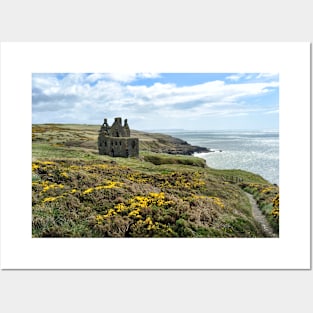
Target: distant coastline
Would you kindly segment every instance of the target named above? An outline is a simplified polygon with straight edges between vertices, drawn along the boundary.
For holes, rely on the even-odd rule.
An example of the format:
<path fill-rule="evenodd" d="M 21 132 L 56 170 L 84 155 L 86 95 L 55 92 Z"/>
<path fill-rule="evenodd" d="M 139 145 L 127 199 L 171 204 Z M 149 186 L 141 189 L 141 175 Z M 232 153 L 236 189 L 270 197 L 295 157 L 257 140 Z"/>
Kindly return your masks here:
<path fill-rule="evenodd" d="M 187 141 L 192 145 L 198 145 L 206 148 L 212 152 L 216 151 L 216 153 L 200 152 L 193 155 L 205 159 L 208 166 L 217 169 L 239 169 L 249 171 L 260 175 L 272 183 L 279 184 L 279 130 L 258 130 L 233 130 L 229 131 L 225 130 L 209 131 L 192 131 L 170 132 L 171 135 Z"/>
<path fill-rule="evenodd" d="M 155 153 L 163 153 L 171 155 L 186 155 L 198 157 L 206 161 L 207 166 L 218 169 L 242 169 L 260 175 L 270 182 L 279 185 L 279 179 L 278 140 L 279 135 L 278 131 L 272 130 L 264 130 L 260 131 L 254 130 L 227 131 L 227 130 L 196 131 L 184 130 L 185 131 L 163 130 L 168 133 L 152 132 L 148 132 L 136 130 L 131 130 L 132 136 L 139 138 L 140 150 Z M 36 135 L 36 130 L 39 126 L 39 133 L 46 128 L 52 128 L 61 132 L 71 132 L 74 136 L 65 142 L 61 135 L 60 140 L 57 140 L 56 144 L 68 147 L 78 147 L 90 150 L 94 153 L 98 153 L 97 144 L 93 134 L 97 134 L 99 130 L 99 125 L 77 124 L 62 124 L 50 123 L 48 124 L 33 124 L 35 132 L 33 135 L 35 139 L 40 141 L 40 134 Z M 259 144 L 265 139 L 266 145 Z M 269 140 L 272 144 L 266 143 Z"/>

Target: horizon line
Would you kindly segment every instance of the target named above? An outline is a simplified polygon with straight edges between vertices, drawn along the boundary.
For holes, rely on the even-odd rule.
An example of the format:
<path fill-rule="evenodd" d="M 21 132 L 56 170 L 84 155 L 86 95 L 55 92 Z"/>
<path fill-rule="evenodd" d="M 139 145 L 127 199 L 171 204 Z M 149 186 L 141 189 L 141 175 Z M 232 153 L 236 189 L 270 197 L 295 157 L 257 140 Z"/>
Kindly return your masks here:
<path fill-rule="evenodd" d="M 226 128 L 220 129 L 222 128 L 210 129 L 194 129 L 174 128 L 170 128 L 150 129 L 139 129 L 131 128 L 131 130 L 147 132 L 150 131 L 180 131 L 195 132 L 200 131 L 198 132 L 207 131 L 262 131 L 275 132 L 279 132 L 279 129 L 267 128 L 262 129 L 258 128 Z M 77 125 L 96 126 L 101 126 L 101 124 L 81 123 L 64 123 L 52 122 L 50 123 L 32 123 L 32 125 Z"/>

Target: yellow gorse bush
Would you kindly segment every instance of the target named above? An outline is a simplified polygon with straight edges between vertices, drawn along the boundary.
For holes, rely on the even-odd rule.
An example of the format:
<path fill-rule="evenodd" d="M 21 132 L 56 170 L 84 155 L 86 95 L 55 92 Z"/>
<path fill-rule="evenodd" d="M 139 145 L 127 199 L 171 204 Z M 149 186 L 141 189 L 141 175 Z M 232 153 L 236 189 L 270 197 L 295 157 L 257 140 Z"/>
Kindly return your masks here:
<path fill-rule="evenodd" d="M 128 180 L 138 183 L 148 183 L 150 181 L 148 177 L 142 177 L 142 175 L 143 174 L 139 173 L 133 172 L 135 173 L 131 173 L 126 176 Z"/>
<path fill-rule="evenodd" d="M 107 218 L 111 217 L 118 214 L 123 214 L 121 215 L 127 214 L 128 217 L 137 219 L 142 219 L 143 217 L 141 213 L 141 210 L 154 207 L 161 207 L 165 208 L 171 205 L 174 205 L 174 202 L 170 200 L 166 200 L 165 194 L 163 192 L 157 193 L 152 192 L 145 196 L 136 196 L 131 198 L 125 203 L 119 203 L 115 205 L 113 209 L 109 209 L 107 214 L 101 216 L 101 218 L 98 218 L 98 224 L 102 222 Z M 147 221 L 151 220 L 151 217 L 147 220 Z"/>
<path fill-rule="evenodd" d="M 47 161 L 39 162 L 39 161 L 37 162 L 45 165 L 55 165 L 56 163 L 51 161 Z"/>
<path fill-rule="evenodd" d="M 106 185 L 101 185 L 89 188 L 83 191 L 82 192 L 83 196 L 84 195 L 91 193 L 95 191 L 97 191 L 101 190 L 106 189 L 118 188 L 123 186 L 123 183 L 120 182 L 108 181 Z"/>
<path fill-rule="evenodd" d="M 32 165 L 32 171 L 33 171 L 39 168 L 39 165 L 34 163 Z"/>
<path fill-rule="evenodd" d="M 193 172 L 189 170 L 173 171 L 166 169 L 156 172 L 141 171 L 121 166 L 114 162 L 94 160 L 86 161 L 73 159 L 65 161 L 58 160 L 54 162 L 46 161 L 36 161 L 32 163 L 33 177 L 38 175 L 38 180 L 33 179 L 33 212 L 39 212 L 40 217 L 44 209 L 46 215 L 51 214 L 53 208 L 57 208 L 58 218 L 54 231 L 61 227 L 67 227 L 74 236 L 79 232 L 93 236 L 113 237 L 117 236 L 136 237 L 181 237 L 219 235 L 220 231 L 218 217 L 227 214 L 233 208 L 227 193 L 211 189 L 218 185 L 214 179 L 209 179 L 205 172 Z M 275 192 L 266 193 L 267 184 L 254 184 L 259 191 L 263 190 L 264 196 L 273 199 Z M 71 225 L 76 225 L 78 220 L 80 224 L 80 228 L 75 228 Z M 62 225 L 63 221 L 71 221 Z M 209 232 L 215 227 L 214 233 Z M 273 209 L 273 215 L 278 214 Z M 61 218 L 58 214 L 63 214 Z M 43 227 L 42 232 L 46 231 Z"/>
<path fill-rule="evenodd" d="M 78 165 L 68 165 L 63 161 L 54 162 L 52 161 L 34 161 L 32 164 L 32 170 L 41 180 L 32 182 L 33 192 L 36 192 L 38 200 L 45 203 L 48 202 L 52 202 L 62 198 L 64 199 L 70 195 L 88 195 L 94 192 L 108 189 L 119 188 L 123 186 L 123 182 L 104 179 L 102 184 L 96 184 L 85 189 L 81 189 L 71 186 L 71 182 L 77 175 L 81 175 L 81 171 L 88 171 L 90 177 L 94 177 L 96 181 L 99 177 L 98 173 L 93 175 L 92 171 L 102 171 L 111 167 L 107 164 L 86 164 L 82 166 Z M 47 192 L 49 196 L 43 197 Z"/>
<path fill-rule="evenodd" d="M 69 178 L 69 177 L 68 173 L 64 172 L 62 172 L 59 174 L 65 178 Z"/>
<path fill-rule="evenodd" d="M 277 194 L 273 201 L 273 208 L 271 213 L 275 218 L 279 218 L 279 194 Z"/>
<path fill-rule="evenodd" d="M 199 173 L 194 173 L 192 175 L 185 173 L 173 173 L 166 175 L 164 175 L 164 179 L 159 181 L 155 181 L 155 177 L 145 174 L 134 172 L 135 173 L 130 173 L 126 176 L 128 180 L 138 183 L 152 183 L 158 187 L 163 189 L 172 188 L 180 188 L 189 189 L 200 188 L 205 186 L 205 182 L 201 177 Z"/>
<path fill-rule="evenodd" d="M 48 197 L 43 199 L 43 203 L 48 202 L 52 202 L 58 199 L 63 198 L 63 195 L 55 197 Z"/>
<path fill-rule="evenodd" d="M 214 204 L 218 205 L 219 207 L 224 208 L 225 206 L 222 200 L 220 199 L 222 198 L 217 197 L 209 196 L 211 197 L 207 197 L 212 200 Z"/>
<path fill-rule="evenodd" d="M 49 181 L 44 181 L 40 182 L 32 182 L 32 186 L 39 186 L 37 187 L 41 188 L 40 194 L 42 194 L 48 192 L 49 190 L 62 189 L 64 188 L 64 185 L 62 184 L 53 183 Z"/>
<path fill-rule="evenodd" d="M 273 191 L 273 187 L 267 187 L 265 189 L 264 187 L 261 191 L 262 193 L 266 193 L 265 194 L 270 192 Z"/>
<path fill-rule="evenodd" d="M 119 213 L 124 212 L 128 210 L 128 207 L 123 203 L 118 203 L 118 204 L 114 206 L 114 208 L 118 214 Z"/>
<path fill-rule="evenodd" d="M 94 191 L 94 188 L 89 188 L 87 189 L 82 192 L 83 195 L 91 193 Z"/>

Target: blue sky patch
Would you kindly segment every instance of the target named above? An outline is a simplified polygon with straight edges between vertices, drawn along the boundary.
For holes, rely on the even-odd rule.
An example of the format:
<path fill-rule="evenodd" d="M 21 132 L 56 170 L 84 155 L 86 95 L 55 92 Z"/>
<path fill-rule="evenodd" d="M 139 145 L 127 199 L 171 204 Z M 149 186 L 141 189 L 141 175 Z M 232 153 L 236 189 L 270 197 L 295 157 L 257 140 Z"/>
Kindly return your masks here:
<path fill-rule="evenodd" d="M 33 102 L 32 110 L 33 116 L 33 123 L 70 123 L 101 124 L 104 117 L 112 120 L 116 117 L 128 118 L 131 128 L 146 130 L 179 128 L 192 130 L 229 129 L 279 129 L 279 75 L 275 73 L 34 73 L 32 78 Z"/>

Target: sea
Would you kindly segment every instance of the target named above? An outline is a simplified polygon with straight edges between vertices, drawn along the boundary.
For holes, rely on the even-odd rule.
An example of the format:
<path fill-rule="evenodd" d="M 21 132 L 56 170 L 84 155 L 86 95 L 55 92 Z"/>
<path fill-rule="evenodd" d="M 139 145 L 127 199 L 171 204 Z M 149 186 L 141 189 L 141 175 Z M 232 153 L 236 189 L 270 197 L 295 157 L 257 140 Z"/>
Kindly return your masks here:
<path fill-rule="evenodd" d="M 279 131 L 273 130 L 254 131 L 240 130 L 206 131 L 196 131 L 177 130 L 173 131 L 166 131 L 166 133 L 174 137 L 182 139 L 186 141 L 190 144 L 208 148 L 213 152 L 205 153 L 195 153 L 195 156 L 205 159 L 208 166 L 217 169 L 240 169 L 259 174 L 265 179 L 271 183 L 279 185 Z"/>

